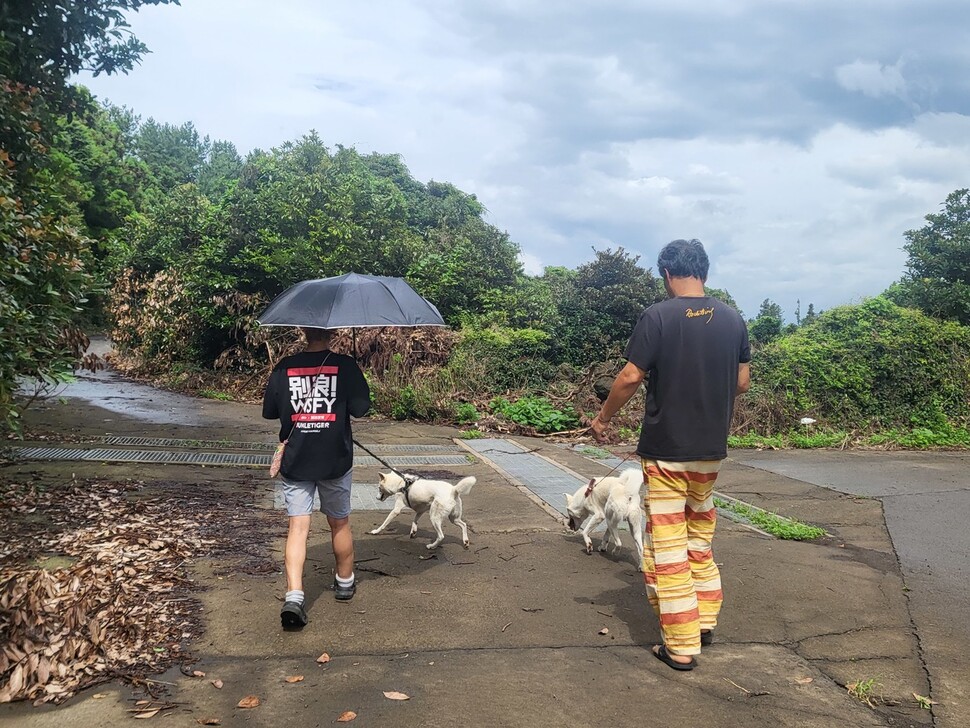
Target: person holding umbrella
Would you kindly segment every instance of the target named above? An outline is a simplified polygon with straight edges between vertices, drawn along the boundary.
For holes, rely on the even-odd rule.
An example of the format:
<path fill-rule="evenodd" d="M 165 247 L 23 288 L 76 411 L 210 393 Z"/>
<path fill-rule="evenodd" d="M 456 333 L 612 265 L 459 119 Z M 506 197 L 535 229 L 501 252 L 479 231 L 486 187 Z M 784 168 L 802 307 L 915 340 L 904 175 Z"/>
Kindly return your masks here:
<path fill-rule="evenodd" d="M 369 388 L 354 358 L 329 352 L 330 329 L 351 328 L 356 356 L 356 328 L 447 326 L 435 306 L 418 294 L 403 278 L 352 274 L 302 281 L 282 292 L 257 319 L 261 326 L 300 327 L 308 341 L 305 352 L 283 359 L 273 370 L 264 398 L 263 417 L 281 420 L 280 442 L 284 444 L 280 473 L 283 477 L 285 499 L 290 519 L 285 555 L 287 590 L 281 617 L 284 628 L 300 628 L 306 624 L 302 575 L 314 492 L 318 494 L 331 528 L 336 567 L 334 589 L 337 600 L 350 600 L 354 595 L 353 544 L 349 521 L 353 445 L 350 416 L 360 417 L 369 410 Z"/>
<path fill-rule="evenodd" d="M 280 419 L 279 439 L 284 446 L 279 472 L 283 482 L 283 493 L 289 519 L 285 551 L 286 594 L 281 612 L 283 629 L 301 629 L 307 622 L 303 576 L 314 495 L 319 495 L 321 511 L 327 516 L 336 565 L 334 587 L 336 600 L 351 600 L 356 592 L 353 539 L 350 523 L 353 452 L 351 418 L 364 416 L 370 408 L 369 388 L 362 372 L 353 357 L 334 353 L 329 350 L 331 331 L 322 328 L 300 327 L 308 344 L 303 352 L 283 359 L 275 366 L 265 391 L 262 414 L 265 419 Z"/>

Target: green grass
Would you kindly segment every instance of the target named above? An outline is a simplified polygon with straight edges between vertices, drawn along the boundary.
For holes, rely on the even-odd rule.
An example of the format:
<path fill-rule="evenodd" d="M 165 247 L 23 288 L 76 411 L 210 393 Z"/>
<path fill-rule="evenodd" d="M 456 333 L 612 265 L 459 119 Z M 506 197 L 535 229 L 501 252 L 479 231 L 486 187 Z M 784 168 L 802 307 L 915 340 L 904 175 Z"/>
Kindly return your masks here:
<path fill-rule="evenodd" d="M 206 398 L 224 401 L 231 401 L 232 398 L 229 394 L 215 390 L 207 389 L 202 389 L 198 391 L 200 396 Z"/>
<path fill-rule="evenodd" d="M 878 446 L 891 445 L 912 449 L 929 449 L 939 447 L 970 447 L 970 429 L 959 427 L 942 427 L 936 430 L 923 427 L 907 431 L 891 430 L 871 435 L 867 438 L 866 444 Z"/>
<path fill-rule="evenodd" d="M 730 511 L 744 520 L 779 539 L 786 540 L 805 541 L 817 539 L 827 535 L 825 530 L 819 527 L 807 524 L 738 502 L 715 497 L 714 502 L 716 507 Z"/>
<path fill-rule="evenodd" d="M 580 449 L 580 453 L 592 458 L 599 459 L 610 457 L 611 453 L 605 449 L 592 446 L 585 446 Z"/>
<path fill-rule="evenodd" d="M 963 427 L 944 426 L 936 429 L 921 427 L 910 430 L 893 429 L 866 435 L 855 436 L 843 431 L 823 431 L 793 430 L 778 435 L 766 436 L 755 433 L 728 436 L 728 445 L 732 448 L 760 449 L 811 448 L 831 448 L 855 445 L 859 446 L 896 447 L 906 449 L 963 448 L 970 447 L 970 430 Z"/>
<path fill-rule="evenodd" d="M 737 436 L 733 435 L 728 437 L 728 446 L 734 448 L 783 449 L 786 445 L 783 436 L 763 436 L 756 433 L 745 433 L 747 434 Z"/>
<path fill-rule="evenodd" d="M 466 430 L 459 431 L 458 436 L 460 439 L 467 440 L 480 439 L 486 437 L 484 433 L 476 429 L 472 429 Z"/>

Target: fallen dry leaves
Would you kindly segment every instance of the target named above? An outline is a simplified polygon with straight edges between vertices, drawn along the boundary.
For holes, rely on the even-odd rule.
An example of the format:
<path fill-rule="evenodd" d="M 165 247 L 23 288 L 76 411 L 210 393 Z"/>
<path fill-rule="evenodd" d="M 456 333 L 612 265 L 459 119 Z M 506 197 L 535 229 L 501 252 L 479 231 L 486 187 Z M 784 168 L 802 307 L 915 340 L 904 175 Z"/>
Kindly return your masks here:
<path fill-rule="evenodd" d="M 356 719 L 357 715 L 354 711 L 344 711 L 336 720 L 336 722 L 350 722 Z"/>
<path fill-rule="evenodd" d="M 301 682 L 305 679 L 303 675 L 292 675 L 294 676 L 289 676 L 285 678 L 285 682 L 290 683 L 296 683 Z"/>
<path fill-rule="evenodd" d="M 222 680 L 220 679 L 215 679 L 217 680 L 212 680 L 211 683 L 215 688 L 220 689 L 222 688 L 224 684 Z"/>
<path fill-rule="evenodd" d="M 404 701 L 410 699 L 410 696 L 401 692 L 393 691 L 384 691 L 383 694 L 385 697 L 391 700 Z"/>
<path fill-rule="evenodd" d="M 315 661 L 320 664 L 325 664 L 330 662 L 331 658 L 328 653 L 324 652 Z"/>
<path fill-rule="evenodd" d="M 245 709 L 250 709 L 258 707 L 261 703 L 260 698 L 255 695 L 249 695 L 240 700 L 237 704 L 237 707 Z"/>
<path fill-rule="evenodd" d="M 144 676 L 183 662 L 185 643 L 199 634 L 199 602 L 192 594 L 198 587 L 188 577 L 185 561 L 200 554 L 231 553 L 230 533 L 240 531 L 225 493 L 200 494 L 199 487 L 160 482 L 158 496 L 129 499 L 127 494 L 144 489 L 143 484 L 80 480 L 41 488 L 28 484 L 0 483 L 0 621 L 0 703 L 28 699 L 36 704 L 64 701 L 81 689 L 114 678 L 130 679 L 134 684 L 151 686 Z"/>

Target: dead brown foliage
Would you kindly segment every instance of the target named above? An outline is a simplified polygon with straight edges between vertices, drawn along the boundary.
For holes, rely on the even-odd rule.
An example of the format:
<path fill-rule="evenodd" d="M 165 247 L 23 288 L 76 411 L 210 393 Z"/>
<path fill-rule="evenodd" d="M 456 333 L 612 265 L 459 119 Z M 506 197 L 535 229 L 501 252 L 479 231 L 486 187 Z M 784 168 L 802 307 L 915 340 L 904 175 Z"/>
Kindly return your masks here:
<path fill-rule="evenodd" d="M 186 645 L 201 632 L 198 621 L 199 607 L 185 564 L 187 559 L 203 554 L 245 551 L 228 542 L 232 534 L 246 533 L 249 539 L 260 536 L 259 529 L 232 522 L 230 509 L 240 504 L 222 494 L 199 496 L 176 492 L 167 497 L 130 499 L 143 485 L 88 480 L 41 489 L 29 484 L 0 483 L 0 529 L 5 535 L 0 552 L 0 702 L 30 699 L 36 704 L 63 701 L 82 688 L 117 677 L 144 682 L 144 674 L 162 671 L 187 658 Z M 259 558 L 255 558 L 253 571 L 260 571 Z"/>

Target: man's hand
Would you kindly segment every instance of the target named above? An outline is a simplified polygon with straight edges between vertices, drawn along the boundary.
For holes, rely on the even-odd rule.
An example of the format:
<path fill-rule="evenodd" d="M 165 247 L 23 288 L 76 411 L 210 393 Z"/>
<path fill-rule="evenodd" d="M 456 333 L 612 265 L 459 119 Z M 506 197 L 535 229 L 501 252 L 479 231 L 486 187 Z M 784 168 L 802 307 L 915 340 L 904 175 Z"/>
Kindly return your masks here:
<path fill-rule="evenodd" d="M 604 443 L 608 440 L 606 434 L 610 422 L 605 422 L 601 419 L 599 414 L 592 420 L 590 428 L 597 442 Z"/>

